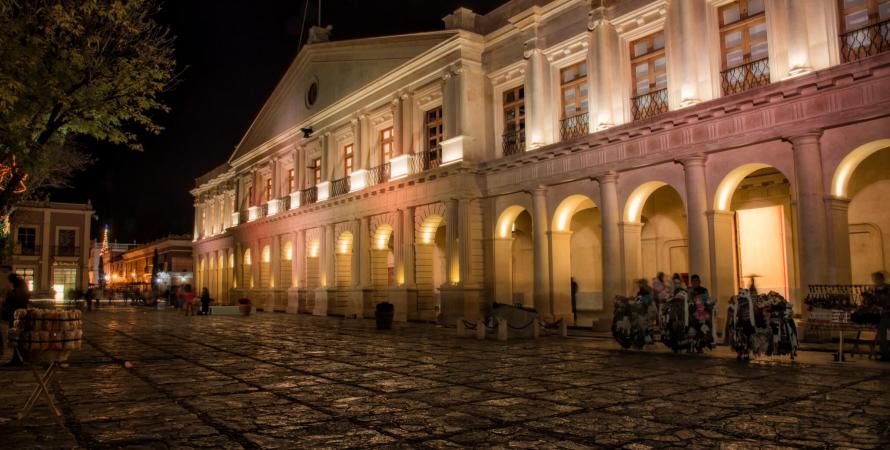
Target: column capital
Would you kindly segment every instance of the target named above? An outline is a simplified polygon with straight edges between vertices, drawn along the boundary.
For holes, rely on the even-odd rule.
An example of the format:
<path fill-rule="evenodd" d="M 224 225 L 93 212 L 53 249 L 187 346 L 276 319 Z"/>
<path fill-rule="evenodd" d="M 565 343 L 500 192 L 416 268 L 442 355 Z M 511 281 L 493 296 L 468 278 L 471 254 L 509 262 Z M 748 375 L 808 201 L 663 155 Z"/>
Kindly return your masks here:
<path fill-rule="evenodd" d="M 792 143 L 792 145 L 796 146 L 800 144 L 804 144 L 816 142 L 820 139 L 824 131 L 820 129 L 816 129 L 814 130 L 809 130 L 792 134 L 787 136 L 783 136 L 783 140 Z"/>
<path fill-rule="evenodd" d="M 597 175 L 594 177 L 598 182 L 600 184 L 613 184 L 617 182 L 618 177 L 618 173 L 614 171 L 608 171 Z"/>
<path fill-rule="evenodd" d="M 401 100 L 406 101 L 410 100 L 411 97 L 413 97 L 413 92 L 409 91 L 407 91 L 400 94 L 399 97 Z"/>
<path fill-rule="evenodd" d="M 546 196 L 548 192 L 549 188 L 546 186 L 542 185 L 538 185 L 533 189 L 532 194 L 535 196 Z"/>
<path fill-rule="evenodd" d="M 844 197 L 830 195 L 825 197 L 825 201 L 826 205 L 833 210 L 848 210 L 851 200 L 851 199 Z"/>
<path fill-rule="evenodd" d="M 680 157 L 675 159 L 675 163 L 683 165 L 685 169 L 685 167 L 703 167 L 707 160 L 707 156 L 703 154 L 694 154 Z"/>

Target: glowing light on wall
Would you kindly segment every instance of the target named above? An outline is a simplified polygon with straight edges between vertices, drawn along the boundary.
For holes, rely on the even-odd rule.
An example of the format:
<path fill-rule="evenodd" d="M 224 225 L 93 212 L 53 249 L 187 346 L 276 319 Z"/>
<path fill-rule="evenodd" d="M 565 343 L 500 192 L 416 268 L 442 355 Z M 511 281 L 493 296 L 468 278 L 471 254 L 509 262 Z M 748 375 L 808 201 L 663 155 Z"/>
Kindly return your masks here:
<path fill-rule="evenodd" d="M 554 231 L 562 232 L 569 231 L 571 220 L 575 213 L 584 209 L 596 207 L 595 203 L 584 195 L 576 194 L 570 196 L 563 200 L 557 208 L 554 215 L 553 226 Z"/>
<path fill-rule="evenodd" d="M 756 171 L 771 166 L 761 163 L 752 163 L 738 167 L 725 176 L 718 187 L 715 199 L 715 210 L 728 211 L 731 203 L 732 197 L 739 183 L 747 176 Z"/>
<path fill-rule="evenodd" d="M 320 243 L 318 239 L 314 239 L 308 243 L 308 251 L 309 257 L 315 258 L 319 256 Z"/>
<path fill-rule="evenodd" d="M 243 260 L 243 264 L 246 265 L 251 265 L 251 253 L 249 249 L 248 249 L 244 251 Z"/>
<path fill-rule="evenodd" d="M 338 253 L 342 255 L 349 254 L 352 252 L 352 248 L 353 236 L 351 232 L 345 231 L 339 236 L 337 244 Z"/>
<path fill-rule="evenodd" d="M 322 201 L 327 200 L 330 196 L 330 181 L 323 181 L 317 185 L 317 201 Z"/>
<path fill-rule="evenodd" d="M 655 181 L 645 183 L 634 190 L 628 198 L 625 209 L 625 220 L 630 223 L 639 223 L 643 206 L 648 198 L 653 192 L 661 187 L 666 185 L 666 183 Z"/>
<path fill-rule="evenodd" d="M 271 260 L 271 251 L 270 246 L 266 245 L 268 246 L 263 247 L 262 252 L 262 262 L 265 263 L 269 263 Z"/>
<path fill-rule="evenodd" d="M 363 169 L 360 169 L 355 171 L 350 174 L 350 192 L 355 192 L 363 189 L 367 187 L 367 170 Z"/>
<path fill-rule="evenodd" d="M 831 192 L 836 197 L 846 198 L 849 181 L 855 170 L 861 162 L 870 156 L 879 151 L 890 148 L 890 139 L 880 139 L 860 146 L 849 153 L 839 164 L 832 179 Z"/>
<path fill-rule="evenodd" d="M 387 224 L 383 224 L 378 226 L 375 232 L 373 241 L 374 243 L 374 249 L 379 250 L 384 250 L 388 248 L 389 240 L 393 230 L 391 226 Z"/>
<path fill-rule="evenodd" d="M 293 258 L 293 247 L 292 242 L 289 241 L 285 243 L 284 248 L 284 259 L 290 262 Z"/>
<path fill-rule="evenodd" d="M 393 180 L 405 177 L 409 174 L 410 167 L 409 162 L 409 154 L 404 154 L 395 157 L 390 160 L 390 179 Z"/>
<path fill-rule="evenodd" d="M 423 244 L 430 244 L 434 241 L 436 232 L 439 226 L 444 223 L 444 219 L 438 215 L 429 215 L 421 225 L 418 235 L 418 240 Z"/>
<path fill-rule="evenodd" d="M 515 228 L 515 219 L 526 209 L 520 206 L 515 205 L 507 207 L 501 214 L 497 222 L 496 228 L 498 237 L 504 239 L 508 238 L 512 236 L 512 232 Z"/>

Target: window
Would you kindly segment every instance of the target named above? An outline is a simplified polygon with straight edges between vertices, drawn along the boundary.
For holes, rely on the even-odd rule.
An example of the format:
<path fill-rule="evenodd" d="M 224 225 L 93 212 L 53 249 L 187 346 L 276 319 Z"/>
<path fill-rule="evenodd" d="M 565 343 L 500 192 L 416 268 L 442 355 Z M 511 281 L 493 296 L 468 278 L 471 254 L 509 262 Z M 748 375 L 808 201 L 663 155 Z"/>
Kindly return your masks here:
<path fill-rule="evenodd" d="M 380 164 L 385 164 L 391 159 L 392 155 L 394 137 L 393 132 L 393 127 L 381 129 L 379 134 Z"/>
<path fill-rule="evenodd" d="M 583 61 L 564 68 L 560 70 L 560 86 L 562 106 L 562 115 L 565 119 L 588 111 L 588 94 L 586 61 Z"/>
<path fill-rule="evenodd" d="M 36 227 L 17 227 L 17 246 L 20 251 L 20 254 L 25 255 L 37 255 L 36 234 Z"/>
<path fill-rule="evenodd" d="M 295 183 L 295 170 L 293 169 L 289 169 L 288 172 L 288 192 L 290 193 L 295 192 L 296 188 Z"/>
<path fill-rule="evenodd" d="M 77 256 L 76 251 L 76 230 L 68 229 L 58 230 L 57 243 L 57 250 L 56 255 L 61 256 Z"/>
<path fill-rule="evenodd" d="M 24 281 L 29 291 L 33 291 L 34 285 L 35 270 L 32 268 L 17 268 L 13 271 L 21 277 Z"/>
<path fill-rule="evenodd" d="M 250 206 L 252 206 L 254 201 L 254 190 L 252 185 L 248 187 L 247 196 L 247 201 Z"/>
<path fill-rule="evenodd" d="M 631 66 L 633 90 L 631 105 L 634 120 L 639 120 L 668 111 L 665 44 L 664 32 L 657 32 L 630 43 Z"/>
<path fill-rule="evenodd" d="M 312 160 L 312 164 L 311 168 L 313 172 L 313 177 L 314 185 L 316 186 L 320 184 L 322 180 L 321 171 L 321 158 L 316 158 Z"/>
<path fill-rule="evenodd" d="M 839 0 L 841 39 L 841 53 L 845 62 L 856 60 L 890 50 L 890 0 Z"/>
<path fill-rule="evenodd" d="M 586 61 L 582 61 L 560 69 L 560 85 L 562 112 L 562 119 L 560 125 L 560 135 L 562 140 L 574 138 L 586 134 L 588 130 L 588 90 Z"/>
<path fill-rule="evenodd" d="M 353 163 L 354 161 L 353 156 L 354 144 L 347 144 L 343 149 L 343 156 L 344 176 L 349 176 L 353 171 Z"/>
<path fill-rule="evenodd" d="M 266 179 L 265 186 L 265 200 L 269 202 L 272 198 L 272 181 L 271 177 Z"/>
<path fill-rule="evenodd" d="M 504 129 L 503 134 L 503 153 L 505 156 L 519 153 L 525 149 L 525 116 L 524 93 L 524 86 L 519 86 L 514 88 L 506 90 L 503 94 Z"/>
<path fill-rule="evenodd" d="M 424 165 L 430 168 L 438 167 L 440 160 L 440 152 L 439 145 L 444 139 L 442 112 L 442 107 L 440 106 L 425 113 L 425 134 L 427 145 L 427 152 L 428 162 Z"/>
<path fill-rule="evenodd" d="M 739 0 L 718 8 L 720 25 L 722 78 L 723 95 L 727 95 L 740 92 L 769 83 L 768 44 L 764 5 L 764 0 Z"/>

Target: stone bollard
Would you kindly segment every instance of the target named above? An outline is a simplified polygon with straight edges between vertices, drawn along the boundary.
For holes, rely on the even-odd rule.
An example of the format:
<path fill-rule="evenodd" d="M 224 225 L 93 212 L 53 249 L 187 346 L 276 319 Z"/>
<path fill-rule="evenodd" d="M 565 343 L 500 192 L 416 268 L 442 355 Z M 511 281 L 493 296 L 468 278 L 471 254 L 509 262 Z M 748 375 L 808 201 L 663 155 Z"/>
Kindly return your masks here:
<path fill-rule="evenodd" d="M 498 340 L 505 343 L 508 339 L 508 325 L 507 320 L 503 319 L 498 319 Z"/>
<path fill-rule="evenodd" d="M 486 327 L 483 321 L 482 322 L 481 320 L 477 322 L 476 329 L 476 338 L 479 340 L 484 340 L 486 336 Z"/>
<path fill-rule="evenodd" d="M 567 337 L 568 335 L 567 321 L 563 318 L 562 320 L 561 318 L 560 328 L 560 332 L 562 337 Z"/>
<path fill-rule="evenodd" d="M 538 339 L 540 335 L 540 323 L 539 321 L 536 317 L 533 322 L 533 337 L 534 339 Z"/>
<path fill-rule="evenodd" d="M 460 337 L 464 337 L 465 333 L 465 327 L 463 322 L 463 318 L 458 318 L 457 321 L 457 336 Z"/>

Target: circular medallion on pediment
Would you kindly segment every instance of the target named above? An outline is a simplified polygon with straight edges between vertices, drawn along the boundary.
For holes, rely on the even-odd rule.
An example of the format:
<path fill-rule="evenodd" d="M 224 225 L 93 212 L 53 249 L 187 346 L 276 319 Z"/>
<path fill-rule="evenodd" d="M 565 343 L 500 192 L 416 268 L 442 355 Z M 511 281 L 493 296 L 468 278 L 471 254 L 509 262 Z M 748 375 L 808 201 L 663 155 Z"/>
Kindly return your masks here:
<path fill-rule="evenodd" d="M 317 100 L 318 96 L 318 82 L 317 78 L 314 78 L 309 85 L 306 91 L 305 97 L 305 101 L 307 108 L 313 107 Z"/>

